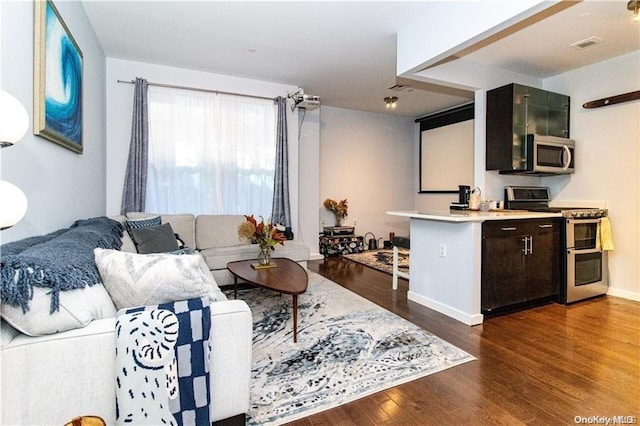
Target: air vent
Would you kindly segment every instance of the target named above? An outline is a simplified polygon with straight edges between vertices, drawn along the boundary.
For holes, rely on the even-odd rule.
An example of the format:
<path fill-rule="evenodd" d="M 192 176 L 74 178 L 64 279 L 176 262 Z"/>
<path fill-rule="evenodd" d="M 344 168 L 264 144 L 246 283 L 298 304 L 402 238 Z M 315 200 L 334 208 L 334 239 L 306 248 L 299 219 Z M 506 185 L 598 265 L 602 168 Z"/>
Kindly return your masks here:
<path fill-rule="evenodd" d="M 399 92 L 405 89 L 410 87 L 410 86 L 398 84 L 395 85 L 390 87 L 389 89 L 395 91 Z"/>
<path fill-rule="evenodd" d="M 594 45 L 599 44 L 603 42 L 603 39 L 600 38 L 596 36 L 592 36 L 590 37 L 585 39 L 574 43 L 570 45 L 570 46 L 575 48 L 579 50 L 582 50 L 590 47 Z"/>

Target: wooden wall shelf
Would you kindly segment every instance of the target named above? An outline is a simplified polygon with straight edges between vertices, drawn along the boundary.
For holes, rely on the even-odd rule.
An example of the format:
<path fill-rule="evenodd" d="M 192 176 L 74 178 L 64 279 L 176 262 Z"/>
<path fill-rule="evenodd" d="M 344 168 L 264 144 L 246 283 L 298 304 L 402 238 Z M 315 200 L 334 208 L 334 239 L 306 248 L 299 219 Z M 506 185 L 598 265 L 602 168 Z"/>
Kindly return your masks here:
<path fill-rule="evenodd" d="M 640 99 L 640 90 L 635 91 L 623 94 L 584 103 L 583 108 L 589 109 L 602 107 L 616 104 Z"/>

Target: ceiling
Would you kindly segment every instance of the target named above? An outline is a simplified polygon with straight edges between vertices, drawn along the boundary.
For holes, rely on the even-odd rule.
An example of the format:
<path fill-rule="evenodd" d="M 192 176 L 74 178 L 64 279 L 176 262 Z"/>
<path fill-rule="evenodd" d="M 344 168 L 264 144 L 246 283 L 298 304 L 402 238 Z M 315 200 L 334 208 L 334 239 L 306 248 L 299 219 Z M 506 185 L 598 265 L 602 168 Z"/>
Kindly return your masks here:
<path fill-rule="evenodd" d="M 232 75 L 299 86 L 308 94 L 321 97 L 321 105 L 375 112 L 385 112 L 416 117 L 471 101 L 472 95 L 414 82 L 396 79 L 396 33 L 404 27 L 431 15 L 433 2 L 312 2 L 128 1 L 105 1 L 83 0 L 84 7 L 107 57 L 125 59 Z M 625 0 L 581 2 L 486 46 L 467 49 L 459 54 L 465 59 L 506 69 L 539 78 L 544 78 L 640 49 L 640 24 L 633 24 Z M 604 41 L 582 51 L 568 45 L 592 36 L 599 37 Z M 383 99 L 387 96 L 398 96 L 398 108 L 385 110 Z M 398 82 L 411 85 L 399 91 L 391 90 Z"/>

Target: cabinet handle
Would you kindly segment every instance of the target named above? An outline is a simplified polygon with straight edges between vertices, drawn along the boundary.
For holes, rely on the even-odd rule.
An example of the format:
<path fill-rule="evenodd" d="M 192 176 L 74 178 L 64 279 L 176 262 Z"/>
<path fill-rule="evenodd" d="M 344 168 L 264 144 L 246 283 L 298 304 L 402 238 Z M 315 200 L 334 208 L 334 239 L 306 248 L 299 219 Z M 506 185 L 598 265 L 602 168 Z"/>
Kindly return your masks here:
<path fill-rule="evenodd" d="M 539 226 L 539 228 L 553 228 L 553 224 L 542 224 L 537 226 Z"/>
<path fill-rule="evenodd" d="M 518 229 L 515 227 L 502 227 L 501 230 L 504 231 L 515 231 Z"/>
<path fill-rule="evenodd" d="M 525 256 L 531 254 L 533 254 L 532 244 L 533 238 L 532 236 L 526 236 L 521 240 L 524 244 L 524 248 L 521 250 Z"/>

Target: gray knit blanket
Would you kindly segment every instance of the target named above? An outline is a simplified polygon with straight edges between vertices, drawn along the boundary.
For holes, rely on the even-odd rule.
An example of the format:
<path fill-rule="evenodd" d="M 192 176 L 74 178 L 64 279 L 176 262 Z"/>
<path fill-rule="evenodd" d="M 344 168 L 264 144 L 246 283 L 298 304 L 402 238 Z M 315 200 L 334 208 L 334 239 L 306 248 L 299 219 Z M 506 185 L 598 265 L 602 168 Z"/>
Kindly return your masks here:
<path fill-rule="evenodd" d="M 33 296 L 33 287 L 50 288 L 51 300 L 50 313 L 59 310 L 59 291 L 83 288 L 102 282 L 94 258 L 94 248 L 119 249 L 122 244 L 123 226 L 118 222 L 106 217 L 99 217 L 89 219 L 76 221 L 71 227 L 59 230 L 46 235 L 28 238 L 0 246 L 1 301 L 12 306 L 20 306 L 24 312 L 28 311 L 29 303 Z"/>

